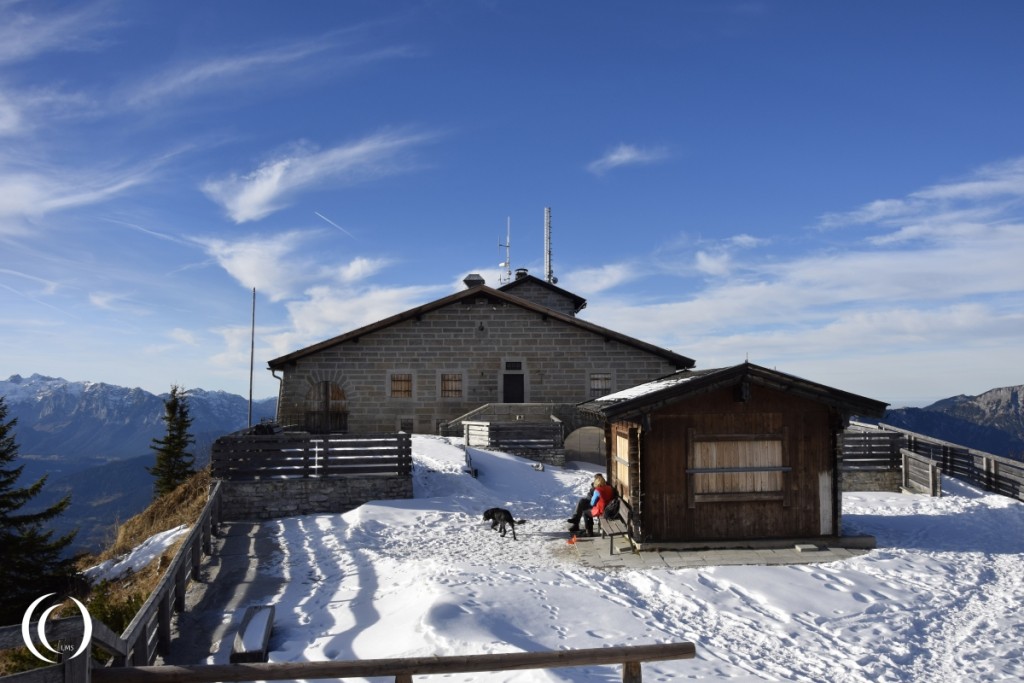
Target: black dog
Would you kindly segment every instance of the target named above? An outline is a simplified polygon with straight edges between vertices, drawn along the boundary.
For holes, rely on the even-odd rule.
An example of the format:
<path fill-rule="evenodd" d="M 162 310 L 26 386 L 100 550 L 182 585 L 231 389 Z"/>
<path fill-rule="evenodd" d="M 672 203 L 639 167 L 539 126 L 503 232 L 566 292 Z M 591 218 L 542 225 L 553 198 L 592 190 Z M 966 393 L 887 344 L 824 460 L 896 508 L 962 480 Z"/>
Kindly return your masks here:
<path fill-rule="evenodd" d="M 506 534 L 506 526 L 510 527 L 512 531 L 513 539 L 517 541 L 515 530 L 515 524 L 524 524 L 527 520 L 515 520 L 511 512 L 505 509 L 497 508 L 493 508 L 486 510 L 483 514 L 483 520 L 492 522 L 491 529 L 493 530 L 498 529 L 503 538 Z"/>

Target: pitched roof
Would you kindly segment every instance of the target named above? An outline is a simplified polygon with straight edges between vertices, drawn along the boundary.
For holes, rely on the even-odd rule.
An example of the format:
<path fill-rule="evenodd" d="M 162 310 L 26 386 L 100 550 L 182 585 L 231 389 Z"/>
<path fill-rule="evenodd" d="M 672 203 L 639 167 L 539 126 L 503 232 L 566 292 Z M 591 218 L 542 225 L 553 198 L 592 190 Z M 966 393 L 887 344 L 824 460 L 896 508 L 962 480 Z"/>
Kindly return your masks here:
<path fill-rule="evenodd" d="M 356 340 L 361 337 L 452 304 L 483 297 L 523 308 L 583 330 L 663 358 L 679 368 L 689 368 L 695 365 L 694 360 L 671 351 L 556 311 L 506 292 L 481 285 L 469 288 L 371 324 L 268 361 L 269 369 L 279 369 L 289 363 L 344 342 Z"/>
<path fill-rule="evenodd" d="M 532 275 L 528 274 L 517 278 L 497 289 L 514 294 L 513 290 L 527 283 L 539 285 L 571 301 L 574 307 L 574 312 L 578 312 L 585 308 L 587 303 L 586 299 L 578 295 Z"/>
<path fill-rule="evenodd" d="M 872 417 L 882 417 L 888 404 L 746 362 L 739 365 L 719 369 L 685 370 L 627 389 L 579 404 L 579 409 L 608 418 L 629 418 L 683 399 L 729 386 L 738 385 L 742 380 L 827 404 L 853 414 Z"/>

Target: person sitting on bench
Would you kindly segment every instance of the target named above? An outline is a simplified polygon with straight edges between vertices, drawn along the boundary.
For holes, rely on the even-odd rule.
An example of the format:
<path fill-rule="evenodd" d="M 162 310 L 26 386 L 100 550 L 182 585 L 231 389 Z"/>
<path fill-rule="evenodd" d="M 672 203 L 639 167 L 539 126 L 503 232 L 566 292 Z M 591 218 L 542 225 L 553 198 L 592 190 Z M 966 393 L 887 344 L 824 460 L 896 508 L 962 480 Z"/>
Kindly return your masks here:
<path fill-rule="evenodd" d="M 602 514 L 606 505 L 615 497 L 615 491 L 606 481 L 602 474 L 596 474 L 593 483 L 589 496 L 580 499 L 577 503 L 573 516 L 566 521 L 570 524 L 570 532 L 574 534 L 580 534 L 579 522 L 583 519 L 587 536 L 593 536 L 594 519 Z"/>

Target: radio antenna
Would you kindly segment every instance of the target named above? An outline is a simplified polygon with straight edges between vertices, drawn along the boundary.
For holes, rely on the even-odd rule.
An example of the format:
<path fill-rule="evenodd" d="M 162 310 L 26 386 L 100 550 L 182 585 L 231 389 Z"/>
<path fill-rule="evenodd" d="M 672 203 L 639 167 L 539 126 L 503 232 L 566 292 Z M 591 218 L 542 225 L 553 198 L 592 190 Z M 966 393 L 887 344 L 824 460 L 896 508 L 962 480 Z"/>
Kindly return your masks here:
<path fill-rule="evenodd" d="M 510 217 L 507 217 L 507 233 L 505 243 L 503 244 L 499 242 L 498 246 L 505 249 L 505 260 L 498 265 L 507 269 L 504 278 L 499 277 L 500 285 L 508 284 L 512 278 L 512 273 L 510 255 L 510 250 L 511 242 L 510 237 L 511 227 L 510 229 L 511 221 Z"/>
<path fill-rule="evenodd" d="M 545 281 L 551 284 L 556 284 L 558 280 L 553 274 L 552 259 L 551 230 L 551 207 L 545 207 L 544 214 L 544 239 L 545 261 L 544 270 L 545 268 Z"/>

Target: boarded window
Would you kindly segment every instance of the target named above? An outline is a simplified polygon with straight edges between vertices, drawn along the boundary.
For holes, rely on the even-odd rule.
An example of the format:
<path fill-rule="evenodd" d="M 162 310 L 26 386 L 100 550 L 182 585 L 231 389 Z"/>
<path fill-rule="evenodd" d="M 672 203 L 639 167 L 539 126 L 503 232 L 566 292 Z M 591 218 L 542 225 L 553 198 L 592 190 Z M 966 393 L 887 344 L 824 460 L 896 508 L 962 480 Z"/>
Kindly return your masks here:
<path fill-rule="evenodd" d="M 611 393 L 611 373 L 592 373 L 590 377 L 589 397 L 594 398 L 598 398 L 607 395 Z"/>
<path fill-rule="evenodd" d="M 690 500 L 691 504 L 702 502 L 720 502 L 736 500 L 782 500 L 784 496 L 784 476 L 791 468 L 784 466 L 784 438 L 780 435 L 751 435 L 747 436 L 692 436 L 688 471 Z"/>
<path fill-rule="evenodd" d="M 412 398 L 413 394 L 413 381 L 412 374 L 408 373 L 391 373 L 390 394 L 392 398 Z"/>
<path fill-rule="evenodd" d="M 461 398 L 463 395 L 463 375 L 459 373 L 441 373 L 441 398 Z"/>

